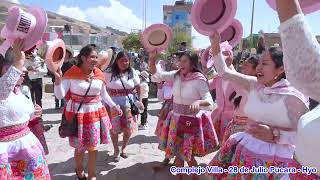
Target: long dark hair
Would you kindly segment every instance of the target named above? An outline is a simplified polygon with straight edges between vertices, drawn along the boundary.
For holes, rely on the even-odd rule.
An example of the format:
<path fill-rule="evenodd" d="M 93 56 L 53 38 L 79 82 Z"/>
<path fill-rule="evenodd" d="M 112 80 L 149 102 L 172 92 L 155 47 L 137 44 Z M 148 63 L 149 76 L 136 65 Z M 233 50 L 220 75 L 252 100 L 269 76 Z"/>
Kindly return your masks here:
<path fill-rule="evenodd" d="M 283 62 L 283 51 L 278 47 L 273 46 L 269 48 L 268 51 L 270 55 L 272 60 L 275 64 L 276 68 L 279 68 L 283 66 L 284 65 Z M 283 78 L 283 79 L 287 79 L 286 78 L 285 72 L 283 72 L 280 77 L 278 77 L 279 80 Z"/>
<path fill-rule="evenodd" d="M 236 109 L 237 108 L 238 108 L 241 102 L 242 96 L 240 96 L 234 99 L 234 98 L 237 94 L 235 90 L 229 97 L 229 101 L 232 101 L 233 99 L 233 103 Z M 247 59 L 246 60 L 251 64 L 252 64 L 254 69 L 258 66 L 259 60 L 259 56 L 257 55 L 252 55 Z"/>
<path fill-rule="evenodd" d="M 92 44 L 87 44 L 89 45 L 84 46 L 80 51 L 77 57 L 77 66 L 80 67 L 83 63 L 81 56 L 82 58 L 82 56 L 86 57 L 90 55 L 92 52 L 93 51 L 97 51 L 97 49 L 96 45 Z"/>
<path fill-rule="evenodd" d="M 127 53 L 123 51 L 120 51 L 116 56 L 115 60 L 111 66 L 110 70 L 108 71 L 112 73 L 111 78 L 110 82 L 111 81 L 113 80 L 113 78 L 116 79 L 120 78 L 120 68 L 119 68 L 117 63 L 119 59 L 120 59 L 126 56 L 129 57 Z M 129 66 L 127 70 L 125 71 L 128 72 L 128 80 L 132 78 L 133 78 L 133 69 L 131 68 L 131 64 L 129 59 Z"/>
<path fill-rule="evenodd" d="M 202 73 L 200 66 L 201 67 L 199 60 L 199 56 L 197 54 L 193 53 L 185 52 L 181 52 L 179 55 L 179 60 L 183 57 L 181 56 L 186 56 L 189 60 L 191 64 L 192 68 L 192 70 L 190 71 L 194 72 L 198 72 Z M 180 69 L 179 71 L 176 73 L 180 73 Z"/>

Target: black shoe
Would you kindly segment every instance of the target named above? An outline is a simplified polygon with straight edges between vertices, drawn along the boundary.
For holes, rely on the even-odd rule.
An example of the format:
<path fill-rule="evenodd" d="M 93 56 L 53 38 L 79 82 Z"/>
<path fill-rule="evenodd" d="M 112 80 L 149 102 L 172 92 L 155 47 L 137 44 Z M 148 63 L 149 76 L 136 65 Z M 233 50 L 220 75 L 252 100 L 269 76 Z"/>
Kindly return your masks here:
<path fill-rule="evenodd" d="M 58 110 L 56 109 L 60 109 L 59 105 L 55 105 L 55 109 Z"/>
<path fill-rule="evenodd" d="M 84 175 L 85 176 L 80 178 L 77 173 L 77 170 L 75 169 L 76 174 L 77 178 L 77 180 L 87 180 L 87 177 Z"/>
<path fill-rule="evenodd" d="M 45 133 L 46 132 L 50 130 L 53 126 L 54 125 L 45 125 L 44 128 Z"/>

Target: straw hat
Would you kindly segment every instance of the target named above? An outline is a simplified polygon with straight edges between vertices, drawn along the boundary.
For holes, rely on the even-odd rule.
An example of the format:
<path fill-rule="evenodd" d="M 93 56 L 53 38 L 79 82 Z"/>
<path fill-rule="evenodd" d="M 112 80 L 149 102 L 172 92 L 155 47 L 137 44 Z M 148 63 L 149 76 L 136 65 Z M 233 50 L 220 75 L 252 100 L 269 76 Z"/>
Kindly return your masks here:
<path fill-rule="evenodd" d="M 145 49 L 150 52 L 155 51 L 153 50 L 161 51 L 166 50 L 164 49 L 168 48 L 169 44 L 172 39 L 173 34 L 171 29 L 169 26 L 162 24 L 153 24 L 144 30 L 141 37 L 141 41 Z"/>

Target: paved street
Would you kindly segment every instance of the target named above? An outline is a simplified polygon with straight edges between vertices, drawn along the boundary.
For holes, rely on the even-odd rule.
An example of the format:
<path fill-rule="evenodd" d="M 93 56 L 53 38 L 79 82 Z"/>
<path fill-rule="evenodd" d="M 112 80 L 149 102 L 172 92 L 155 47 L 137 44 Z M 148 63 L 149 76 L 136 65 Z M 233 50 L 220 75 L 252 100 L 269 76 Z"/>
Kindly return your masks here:
<path fill-rule="evenodd" d="M 116 163 L 112 162 L 112 157 L 113 151 L 112 144 L 105 145 L 101 145 L 99 149 L 97 165 L 97 179 L 120 180 L 173 180 L 176 178 L 171 175 L 168 168 L 158 171 L 154 171 L 152 167 L 156 166 L 163 160 L 164 154 L 156 147 L 158 146 L 156 137 L 154 133 L 157 121 L 156 115 L 161 105 L 156 99 L 150 99 L 149 108 L 150 109 L 148 118 L 149 124 L 149 129 L 137 132 L 131 139 L 127 148 L 127 153 L 129 154 L 129 158 L 125 159 L 120 159 L 120 162 Z M 75 169 L 73 155 L 73 149 L 68 144 L 67 139 L 61 139 L 58 135 L 58 128 L 61 116 L 60 110 L 54 110 L 54 98 L 53 94 L 44 93 L 43 100 L 44 116 L 43 114 L 45 124 L 52 124 L 53 128 L 46 133 L 46 138 L 49 148 L 49 154 L 47 158 L 52 177 L 55 180 L 77 179 L 76 178 L 74 170 Z M 205 157 L 197 159 L 200 164 L 204 166 L 211 160 L 214 154 L 210 154 Z M 44 82 L 47 83 L 51 83 L 51 79 L 45 77 Z M 208 177 L 201 177 L 200 180 L 209 179 Z M 191 179 L 191 176 L 185 179 Z"/>

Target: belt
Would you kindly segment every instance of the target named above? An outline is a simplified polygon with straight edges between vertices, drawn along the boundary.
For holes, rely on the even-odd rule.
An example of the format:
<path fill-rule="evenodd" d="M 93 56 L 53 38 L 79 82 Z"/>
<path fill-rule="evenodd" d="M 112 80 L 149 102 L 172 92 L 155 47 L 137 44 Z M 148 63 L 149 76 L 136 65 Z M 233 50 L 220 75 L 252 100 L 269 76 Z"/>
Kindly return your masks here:
<path fill-rule="evenodd" d="M 28 126 L 28 122 L 25 123 L 17 125 L 15 125 L 7 127 L 0 128 L 0 142 L 6 142 L 15 140 L 20 138 L 26 135 L 30 132 L 30 130 Z"/>

